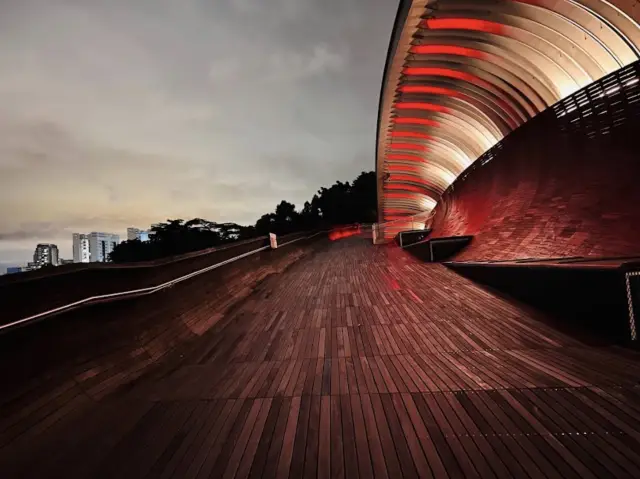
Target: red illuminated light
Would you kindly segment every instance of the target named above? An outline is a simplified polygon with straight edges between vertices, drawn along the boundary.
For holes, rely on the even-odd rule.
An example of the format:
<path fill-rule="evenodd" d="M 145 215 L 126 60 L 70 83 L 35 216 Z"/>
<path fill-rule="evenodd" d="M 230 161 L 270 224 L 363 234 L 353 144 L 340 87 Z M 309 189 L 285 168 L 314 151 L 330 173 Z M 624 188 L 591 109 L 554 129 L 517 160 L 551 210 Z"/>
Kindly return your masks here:
<path fill-rule="evenodd" d="M 411 47 L 410 52 L 416 54 L 442 54 L 460 56 L 479 59 L 485 59 L 489 56 L 485 52 L 471 48 L 449 45 L 418 45 Z"/>
<path fill-rule="evenodd" d="M 416 93 L 425 94 L 444 95 L 456 98 L 468 99 L 468 96 L 460 92 L 451 89 L 439 87 L 415 85 L 403 85 L 398 90 L 402 93 Z M 516 113 L 512 107 L 502 100 L 499 99 L 495 100 L 504 111 L 509 112 L 510 115 L 516 115 Z M 481 79 L 478 78 L 470 82 L 475 82 L 486 87 L 490 86 L 490 84 Z M 514 129 L 519 125 L 510 118 L 509 119 L 509 123 Z"/>
<path fill-rule="evenodd" d="M 426 163 L 426 160 L 423 158 L 418 156 L 406 154 L 390 154 L 385 158 L 388 160 L 408 161 L 412 161 Z"/>
<path fill-rule="evenodd" d="M 439 126 L 439 122 L 432 120 L 423 118 L 403 117 L 401 118 L 395 118 L 394 120 L 395 124 L 404 124 L 421 125 L 437 127 Z"/>
<path fill-rule="evenodd" d="M 431 67 L 408 67 L 403 70 L 404 75 L 415 76 L 438 76 L 457 79 L 477 84 L 489 89 L 492 87 L 489 83 L 475 75 L 469 73 L 451 69 Z"/>
<path fill-rule="evenodd" d="M 404 181 L 417 183 L 422 184 L 426 186 L 431 186 L 432 184 L 426 180 L 419 177 L 407 175 L 397 174 L 393 174 L 390 179 L 395 182 L 400 181 Z"/>
<path fill-rule="evenodd" d="M 393 172 L 397 171 L 418 173 L 422 170 L 418 167 L 408 165 L 396 164 L 392 163 L 388 165 L 387 164 L 387 169 L 391 170 Z"/>
<path fill-rule="evenodd" d="M 417 151 L 427 151 L 428 149 L 426 146 L 418 144 L 408 143 L 391 143 L 389 146 L 390 149 L 401 149 Z"/>
<path fill-rule="evenodd" d="M 402 138 L 410 138 L 423 139 L 427 140 L 432 139 L 432 136 L 425 134 L 416 132 L 402 131 L 395 131 L 391 133 L 392 138 L 393 137 Z"/>
<path fill-rule="evenodd" d="M 489 21 L 485 20 L 465 18 L 437 18 L 435 19 L 429 19 L 421 21 L 421 27 L 433 30 L 449 29 L 452 30 L 464 30 L 479 31 L 499 35 L 504 35 L 505 30 L 505 26 L 499 23 Z"/>
<path fill-rule="evenodd" d="M 450 113 L 450 109 L 443 106 L 430 103 L 412 102 L 398 102 L 395 106 L 399 109 L 411 109 L 418 110 L 431 111 L 445 113 Z"/>
<path fill-rule="evenodd" d="M 329 239 L 334 242 L 335 240 L 353 236 L 360 234 L 361 230 L 360 226 L 348 226 L 350 227 L 339 228 L 332 230 L 329 234 Z"/>
<path fill-rule="evenodd" d="M 463 94 L 455 90 L 447 88 L 430 86 L 412 85 L 404 85 L 399 88 L 399 91 L 403 93 L 416 93 L 427 94 L 442 95 L 459 98 L 464 96 Z"/>

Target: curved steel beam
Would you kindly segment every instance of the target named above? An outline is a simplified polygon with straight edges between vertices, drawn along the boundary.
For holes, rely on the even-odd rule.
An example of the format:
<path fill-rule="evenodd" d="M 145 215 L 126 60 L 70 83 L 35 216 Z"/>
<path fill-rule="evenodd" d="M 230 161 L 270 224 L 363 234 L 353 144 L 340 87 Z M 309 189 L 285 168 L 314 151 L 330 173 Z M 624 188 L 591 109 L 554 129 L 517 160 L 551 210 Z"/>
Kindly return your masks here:
<path fill-rule="evenodd" d="M 428 210 L 434 207 L 441 193 L 475 160 L 513 130 L 556 102 L 605 75 L 640 58 L 640 9 L 633 0 L 402 0 L 399 9 L 385 70 L 381 96 L 376 147 L 380 218 L 390 209 L 395 216 Z"/>

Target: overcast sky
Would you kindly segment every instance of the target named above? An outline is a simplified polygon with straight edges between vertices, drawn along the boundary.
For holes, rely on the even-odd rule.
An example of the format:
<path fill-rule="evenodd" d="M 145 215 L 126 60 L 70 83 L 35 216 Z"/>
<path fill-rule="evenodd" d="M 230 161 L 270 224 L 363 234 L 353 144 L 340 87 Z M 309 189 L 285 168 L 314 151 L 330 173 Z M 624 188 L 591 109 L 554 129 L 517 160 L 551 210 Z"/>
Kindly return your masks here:
<path fill-rule="evenodd" d="M 0 5 L 0 264 L 0 274 L 8 264 L 28 262 L 37 242 L 57 242 L 63 257 L 71 257 L 71 232 L 106 231 L 124 235 L 127 226 L 145 227 L 168 218 L 200 218 L 250 224 L 284 198 L 300 207 L 319 187 L 354 178 L 361 171 L 374 169 L 375 127 L 382 70 L 397 4 L 396 0 L 1 0 Z"/>

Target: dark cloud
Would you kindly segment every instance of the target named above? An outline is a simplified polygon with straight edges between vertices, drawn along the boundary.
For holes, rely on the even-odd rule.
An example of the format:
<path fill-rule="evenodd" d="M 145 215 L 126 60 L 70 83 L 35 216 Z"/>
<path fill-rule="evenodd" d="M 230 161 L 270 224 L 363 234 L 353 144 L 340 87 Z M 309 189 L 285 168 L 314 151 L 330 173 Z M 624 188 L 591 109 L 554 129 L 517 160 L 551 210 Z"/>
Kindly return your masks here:
<path fill-rule="evenodd" d="M 56 231 L 64 250 L 70 250 L 70 231 L 103 230 L 123 234 L 126 226 L 144 226 L 169 217 L 203 217 L 219 221 L 252 222 L 284 198 L 301 206 L 317 189 L 338 179 L 345 180 L 374 167 L 375 129 L 380 81 L 396 2 L 385 0 L 124 0 L 70 2 L 66 0 L 4 0 L 0 9 L 0 214 L 0 261 L 11 251 L 31 250 L 33 243 Z M 51 224 L 51 230 L 21 227 L 24 223 Z"/>
<path fill-rule="evenodd" d="M 52 223 L 42 222 L 44 223 L 24 223 L 19 225 L 19 229 L 0 232 L 0 241 L 33 240 L 45 242 L 47 238 L 58 238 L 65 232 L 59 226 Z"/>

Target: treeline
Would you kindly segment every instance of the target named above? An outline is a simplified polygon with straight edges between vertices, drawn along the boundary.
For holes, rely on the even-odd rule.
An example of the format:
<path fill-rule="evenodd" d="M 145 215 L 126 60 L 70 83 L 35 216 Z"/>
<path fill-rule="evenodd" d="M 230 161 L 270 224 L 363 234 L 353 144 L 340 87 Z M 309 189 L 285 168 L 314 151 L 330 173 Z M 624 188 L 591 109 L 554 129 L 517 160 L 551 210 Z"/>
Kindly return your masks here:
<path fill-rule="evenodd" d="M 356 223 L 370 223 L 376 221 L 377 200 L 376 177 L 374 172 L 362 172 L 352 183 L 339 181 L 328 188 L 323 187 L 298 211 L 295 205 L 286 201 L 281 201 L 276 207 L 274 212 L 263 215 L 253 226 L 243 226 L 232 223 L 218 223 L 197 218 L 186 221 L 181 219 L 168 219 L 166 222 L 152 225 L 149 241 L 130 240 L 119 244 L 110 255 L 110 260 L 119 263 L 142 261 L 148 261 L 199 250 L 274 233 L 278 235 Z"/>

